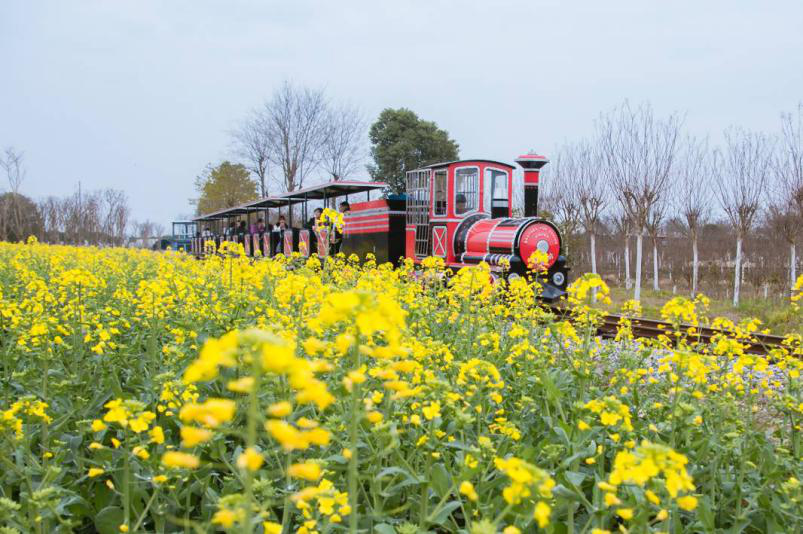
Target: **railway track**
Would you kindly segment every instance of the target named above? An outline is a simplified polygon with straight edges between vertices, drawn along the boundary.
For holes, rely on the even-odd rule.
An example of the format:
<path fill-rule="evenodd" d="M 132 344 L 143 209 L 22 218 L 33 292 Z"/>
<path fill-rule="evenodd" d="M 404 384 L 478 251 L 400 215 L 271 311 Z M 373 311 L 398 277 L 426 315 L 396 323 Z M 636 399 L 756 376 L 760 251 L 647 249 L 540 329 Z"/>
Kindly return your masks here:
<path fill-rule="evenodd" d="M 644 318 L 630 318 L 632 333 L 637 338 L 654 339 L 673 330 L 672 324 L 667 322 Z M 757 355 L 768 355 L 771 349 L 781 347 L 785 337 L 774 335 L 754 333 L 749 341 L 740 341 L 747 345 L 745 352 Z M 607 339 L 612 339 L 616 336 L 622 316 L 615 314 L 606 314 L 601 325 L 597 329 L 597 336 Z M 729 335 L 730 331 L 686 324 L 680 324 L 683 331 L 693 327 L 697 330 L 696 338 L 703 343 L 710 343 L 715 336 L 721 334 Z M 570 318 L 569 310 L 558 306 L 548 306 L 549 310 L 560 317 Z"/>

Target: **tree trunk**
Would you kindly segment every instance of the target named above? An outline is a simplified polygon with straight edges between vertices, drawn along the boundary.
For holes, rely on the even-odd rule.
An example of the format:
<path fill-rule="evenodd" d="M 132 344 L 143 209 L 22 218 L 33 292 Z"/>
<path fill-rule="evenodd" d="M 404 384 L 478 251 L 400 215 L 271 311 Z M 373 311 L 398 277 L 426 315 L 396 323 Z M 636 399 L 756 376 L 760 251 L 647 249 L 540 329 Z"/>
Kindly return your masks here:
<path fill-rule="evenodd" d="M 791 283 L 790 288 L 794 287 L 797 278 L 796 271 L 796 245 L 793 241 L 790 245 L 790 279 Z"/>
<path fill-rule="evenodd" d="M 695 235 L 692 239 L 693 254 L 692 265 L 692 292 L 691 294 L 693 298 L 697 295 L 698 279 L 698 243 L 697 238 Z"/>
<path fill-rule="evenodd" d="M 597 274 L 597 270 L 595 246 L 595 235 L 592 231 L 590 234 L 590 239 L 591 269 L 592 273 Z"/>
<path fill-rule="evenodd" d="M 643 232 L 639 231 L 636 235 L 636 247 L 635 282 L 634 299 L 639 302 L 640 299 L 642 274 L 642 270 Z"/>
<path fill-rule="evenodd" d="M 739 297 L 741 281 L 742 238 L 740 234 L 737 238 L 737 243 L 734 273 L 734 282 L 733 305 L 738 307 L 739 301 Z"/>
<path fill-rule="evenodd" d="M 658 251 L 657 240 L 653 238 L 653 288 L 656 292 L 660 290 L 659 283 L 659 272 Z"/>
<path fill-rule="evenodd" d="M 628 291 L 631 287 L 630 257 L 629 239 L 629 235 L 625 234 L 624 262 L 625 270 L 625 282 L 626 288 Z"/>

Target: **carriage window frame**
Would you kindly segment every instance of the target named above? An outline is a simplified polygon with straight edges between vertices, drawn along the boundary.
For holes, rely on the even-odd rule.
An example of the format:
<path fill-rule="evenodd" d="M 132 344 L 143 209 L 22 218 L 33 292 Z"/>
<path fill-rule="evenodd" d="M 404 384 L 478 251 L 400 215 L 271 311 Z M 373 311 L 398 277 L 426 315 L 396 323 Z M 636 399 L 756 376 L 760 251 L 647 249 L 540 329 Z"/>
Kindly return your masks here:
<path fill-rule="evenodd" d="M 434 217 L 445 217 L 448 213 L 448 169 L 433 170 L 432 189 L 432 199 L 433 197 L 432 208 Z M 440 210 L 438 208 L 438 199 L 437 195 L 438 191 L 438 180 L 440 174 L 443 178 L 443 203 Z"/>
<path fill-rule="evenodd" d="M 475 165 L 467 166 L 456 167 L 453 172 L 453 183 L 452 206 L 454 215 L 458 217 L 464 217 L 472 213 L 479 212 L 480 206 L 481 183 L 480 167 Z M 473 169 L 476 182 L 474 189 L 474 199 L 473 206 L 462 212 L 458 213 L 456 199 L 458 192 L 458 175 L 459 171 Z"/>
<path fill-rule="evenodd" d="M 483 171 L 483 211 L 487 211 L 488 214 L 492 213 L 493 205 L 493 200 L 505 200 L 508 204 L 508 210 L 510 207 L 511 202 L 510 193 L 510 171 L 498 167 L 490 166 L 486 166 Z M 504 177 L 504 186 L 506 193 L 506 197 L 494 197 L 494 187 L 492 171 L 501 173 Z M 486 198 L 485 192 L 489 193 Z M 489 185 L 489 177 L 491 182 Z"/>

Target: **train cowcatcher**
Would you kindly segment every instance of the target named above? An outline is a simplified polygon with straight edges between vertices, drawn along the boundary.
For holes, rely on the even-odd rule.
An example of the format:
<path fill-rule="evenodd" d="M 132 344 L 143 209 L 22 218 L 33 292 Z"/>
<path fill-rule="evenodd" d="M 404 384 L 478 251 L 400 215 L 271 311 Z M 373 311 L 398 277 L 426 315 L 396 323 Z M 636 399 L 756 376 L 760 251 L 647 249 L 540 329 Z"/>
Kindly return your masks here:
<path fill-rule="evenodd" d="M 433 164 L 406 172 L 406 193 L 371 199 L 371 192 L 389 191 L 386 183 L 340 180 L 262 199 L 197 217 L 195 222 L 220 227 L 221 223 L 244 218 L 250 223 L 253 215 L 263 212 L 266 221 L 270 210 L 285 207 L 290 218 L 290 227 L 285 230 L 254 232 L 223 237 L 221 232 L 211 238 L 219 244 L 225 240 L 242 242 L 248 255 L 263 256 L 297 251 L 307 257 L 311 252 L 325 257 L 329 252 L 327 231 L 292 227 L 293 206 L 301 203 L 302 219 L 306 220 L 308 202 L 329 200 L 346 196 L 350 201 L 350 211 L 345 214 L 341 252 L 365 257 L 368 252 L 374 254 L 378 262 L 397 262 L 407 257 L 418 264 L 428 256 L 440 257 L 453 270 L 486 262 L 494 276 L 516 277 L 524 275 L 533 267 L 527 263 L 536 250 L 547 262 L 539 265 L 539 277 L 543 287 L 542 298 L 552 300 L 564 295 L 568 279 L 568 269 L 559 230 L 551 221 L 538 217 L 538 188 L 540 171 L 548 162 L 546 157 L 529 152 L 515 160 L 523 168 L 524 208 L 522 217 L 513 217 L 513 175 L 515 167 L 506 163 L 481 159 L 463 160 Z M 207 235 L 193 238 L 192 249 L 195 256 L 202 256 L 211 234 L 207 225 Z M 366 201 L 351 200 L 362 192 L 366 194 Z"/>

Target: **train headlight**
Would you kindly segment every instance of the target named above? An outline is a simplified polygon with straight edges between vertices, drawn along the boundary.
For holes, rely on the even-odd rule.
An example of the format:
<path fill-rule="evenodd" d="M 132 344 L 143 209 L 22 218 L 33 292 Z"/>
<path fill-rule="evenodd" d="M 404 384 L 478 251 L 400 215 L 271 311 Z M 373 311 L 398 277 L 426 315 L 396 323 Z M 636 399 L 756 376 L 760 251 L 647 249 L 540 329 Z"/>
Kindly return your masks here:
<path fill-rule="evenodd" d="M 520 278 L 520 275 L 517 273 L 510 273 L 508 276 L 508 280 L 511 281 L 516 280 Z"/>
<path fill-rule="evenodd" d="M 546 254 L 549 252 L 549 244 L 547 240 L 543 239 L 542 239 L 537 242 L 536 246 L 537 250 L 538 250 Z"/>
<path fill-rule="evenodd" d="M 564 284 L 565 280 L 565 275 L 561 272 L 557 272 L 552 275 L 552 283 L 557 286 L 561 286 Z"/>

